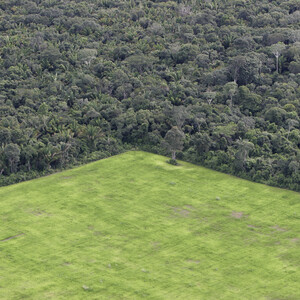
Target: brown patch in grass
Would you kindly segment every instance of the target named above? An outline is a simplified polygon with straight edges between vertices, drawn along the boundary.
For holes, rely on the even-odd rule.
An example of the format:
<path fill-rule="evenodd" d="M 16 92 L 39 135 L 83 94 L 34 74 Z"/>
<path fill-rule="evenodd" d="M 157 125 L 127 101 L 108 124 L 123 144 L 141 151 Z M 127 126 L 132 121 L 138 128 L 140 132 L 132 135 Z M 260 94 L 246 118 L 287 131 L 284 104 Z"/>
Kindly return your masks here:
<path fill-rule="evenodd" d="M 99 236 L 103 234 L 99 231 L 95 231 L 93 232 L 94 236 Z"/>
<path fill-rule="evenodd" d="M 44 299 L 57 299 L 58 298 L 58 294 L 57 294 L 53 292 L 48 292 L 44 294 Z"/>
<path fill-rule="evenodd" d="M 299 238 L 293 238 L 292 240 L 291 238 L 291 242 L 296 243 L 298 243 L 300 240 Z"/>
<path fill-rule="evenodd" d="M 61 177 L 61 179 L 69 179 L 73 177 L 74 176 L 63 176 L 65 177 Z"/>
<path fill-rule="evenodd" d="M 201 262 L 198 260 L 194 260 L 190 259 L 186 261 L 189 263 L 198 264 Z"/>
<path fill-rule="evenodd" d="M 174 213 L 183 217 L 188 217 L 190 215 L 190 211 L 186 209 L 175 207 L 171 208 L 173 209 Z"/>
<path fill-rule="evenodd" d="M 9 240 L 17 238 L 17 237 L 25 235 L 24 233 L 20 233 L 20 234 L 12 236 L 9 237 L 2 240 L 0 240 L 0 242 L 4 242 Z"/>
<path fill-rule="evenodd" d="M 191 210 L 195 210 L 195 208 L 193 206 L 189 205 L 184 205 L 184 208 L 187 209 Z"/>
<path fill-rule="evenodd" d="M 43 210 L 39 208 L 33 208 L 26 210 L 26 212 L 35 216 L 50 216 L 53 214 L 46 212 L 48 211 Z"/>
<path fill-rule="evenodd" d="M 286 229 L 282 228 L 277 225 L 273 226 L 270 228 L 274 229 L 279 232 L 283 232 L 288 231 Z"/>
<path fill-rule="evenodd" d="M 244 216 L 243 212 L 237 212 L 233 211 L 231 214 L 232 217 L 236 219 L 240 219 L 244 217 L 245 215 Z"/>
<path fill-rule="evenodd" d="M 258 227 L 250 224 L 246 225 L 251 228 L 258 228 Z"/>
<path fill-rule="evenodd" d="M 155 251 L 156 249 L 156 251 L 160 249 L 160 242 L 155 242 L 157 241 L 153 242 L 152 241 L 151 246 L 152 246 Z"/>
<path fill-rule="evenodd" d="M 36 216 L 39 216 L 47 214 L 46 211 L 37 209 L 38 210 L 34 210 L 30 212 L 32 214 Z"/>

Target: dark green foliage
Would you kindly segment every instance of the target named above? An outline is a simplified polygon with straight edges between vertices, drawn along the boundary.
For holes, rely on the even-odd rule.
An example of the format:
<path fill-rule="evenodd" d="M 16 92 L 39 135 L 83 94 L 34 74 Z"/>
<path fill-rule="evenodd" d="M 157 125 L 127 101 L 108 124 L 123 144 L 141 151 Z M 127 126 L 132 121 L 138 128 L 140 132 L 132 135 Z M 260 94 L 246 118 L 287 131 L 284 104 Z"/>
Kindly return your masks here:
<path fill-rule="evenodd" d="M 175 125 L 184 135 L 178 151 L 179 158 L 199 163 L 209 167 L 256 181 L 299 190 L 299 157 L 300 135 L 299 131 L 300 95 L 300 48 L 299 3 L 294 1 L 193 1 L 187 4 L 180 1 L 126 1 L 122 0 L 48 1 L 14 1 L 2 0 L 0 4 L 0 46 L 0 185 L 28 179 L 76 164 L 116 154 L 132 147 L 169 155 L 171 150 L 163 147 L 165 136 Z"/>
<path fill-rule="evenodd" d="M 178 164 L 177 160 L 175 159 L 172 159 L 168 160 L 168 162 L 169 164 L 177 166 Z"/>
<path fill-rule="evenodd" d="M 16 172 L 17 166 L 18 161 L 19 163 L 20 157 L 20 149 L 18 145 L 16 144 L 11 143 L 7 145 L 6 146 L 4 149 L 4 156 L 8 162 L 10 167 L 10 172 L 12 173 Z"/>

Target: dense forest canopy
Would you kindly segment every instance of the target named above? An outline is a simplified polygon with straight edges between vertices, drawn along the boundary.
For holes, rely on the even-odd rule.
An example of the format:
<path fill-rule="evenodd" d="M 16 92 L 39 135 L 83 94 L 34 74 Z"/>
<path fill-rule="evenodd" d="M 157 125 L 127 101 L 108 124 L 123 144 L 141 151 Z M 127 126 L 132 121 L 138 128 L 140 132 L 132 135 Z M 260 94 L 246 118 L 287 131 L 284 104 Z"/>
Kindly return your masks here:
<path fill-rule="evenodd" d="M 165 137 L 172 128 L 183 133 L 184 141 L 177 154 L 178 158 L 194 162 L 218 170 L 263 183 L 300 190 L 300 137 L 299 124 L 300 102 L 300 1 L 235 0 L 149 1 L 125 0 L 105 0 L 65 1 L 55 0 L 0 0 L 0 184 L 4 185 L 31 178 L 76 164 L 109 156 L 132 148 L 170 155 L 169 150 L 162 145 Z"/>

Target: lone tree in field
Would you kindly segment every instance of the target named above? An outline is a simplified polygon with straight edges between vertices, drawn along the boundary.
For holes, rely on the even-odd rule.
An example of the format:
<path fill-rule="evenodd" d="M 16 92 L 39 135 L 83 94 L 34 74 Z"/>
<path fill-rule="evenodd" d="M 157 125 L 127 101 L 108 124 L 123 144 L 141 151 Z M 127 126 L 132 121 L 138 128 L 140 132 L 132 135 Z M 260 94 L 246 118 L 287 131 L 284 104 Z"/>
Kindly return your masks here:
<path fill-rule="evenodd" d="M 176 152 L 182 150 L 183 148 L 184 137 L 185 137 L 183 132 L 180 130 L 179 130 L 177 126 L 173 126 L 166 134 L 164 140 L 164 145 L 168 151 L 170 151 L 172 155 L 172 160 L 176 161 Z"/>

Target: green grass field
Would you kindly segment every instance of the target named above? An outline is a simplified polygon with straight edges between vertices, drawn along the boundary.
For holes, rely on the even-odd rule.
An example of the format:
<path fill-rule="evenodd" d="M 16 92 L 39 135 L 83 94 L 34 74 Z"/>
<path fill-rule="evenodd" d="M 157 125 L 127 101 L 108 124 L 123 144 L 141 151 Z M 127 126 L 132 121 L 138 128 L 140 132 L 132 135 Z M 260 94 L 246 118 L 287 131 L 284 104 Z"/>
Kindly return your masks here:
<path fill-rule="evenodd" d="M 143 152 L 128 152 L 123 154 L 67 171 L 24 183 L 0 188 L 0 299 L 209 299 L 300 299 L 300 221 L 300 194 L 250 182 L 180 161 L 180 166 L 173 166 L 166 163 L 167 158 Z"/>

